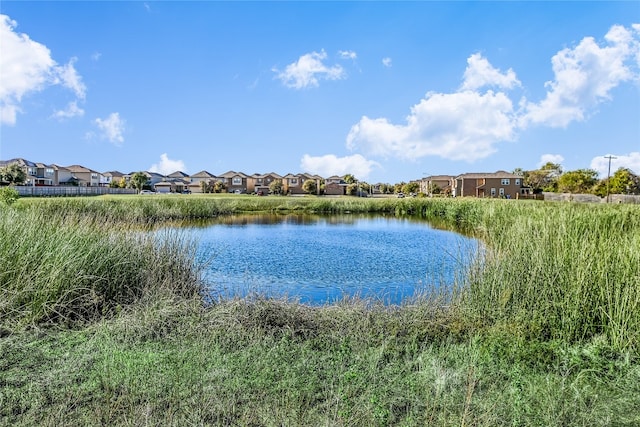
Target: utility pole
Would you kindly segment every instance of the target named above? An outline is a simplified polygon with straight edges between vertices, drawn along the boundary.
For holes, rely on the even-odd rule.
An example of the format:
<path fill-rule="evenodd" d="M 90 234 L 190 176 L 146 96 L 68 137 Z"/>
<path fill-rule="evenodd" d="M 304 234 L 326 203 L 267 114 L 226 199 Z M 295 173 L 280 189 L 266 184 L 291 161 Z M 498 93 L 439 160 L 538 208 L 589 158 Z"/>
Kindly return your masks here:
<path fill-rule="evenodd" d="M 607 186 L 607 197 L 606 202 L 609 203 L 610 187 L 610 178 L 611 160 L 614 159 L 618 158 L 611 155 L 607 155 L 609 156 L 604 156 L 605 159 L 608 159 L 608 167 Z"/>
<path fill-rule="evenodd" d="M 427 185 L 426 179 L 427 179 L 429 175 L 428 176 L 427 172 L 423 172 L 423 177 L 421 181 L 421 190 L 425 190 L 423 192 L 431 197 L 432 197 L 432 194 L 430 194 L 430 189 Z M 423 183 L 424 185 L 424 186 L 422 185 Z"/>

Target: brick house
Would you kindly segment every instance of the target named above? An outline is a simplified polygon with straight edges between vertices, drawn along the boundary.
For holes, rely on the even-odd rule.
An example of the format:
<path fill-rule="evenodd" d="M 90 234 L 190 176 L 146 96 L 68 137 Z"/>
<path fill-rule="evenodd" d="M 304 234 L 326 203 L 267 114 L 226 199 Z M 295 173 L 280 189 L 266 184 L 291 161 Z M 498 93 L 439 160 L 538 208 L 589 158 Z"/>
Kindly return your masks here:
<path fill-rule="evenodd" d="M 455 197 L 477 197 L 482 198 L 486 197 L 495 198 L 519 198 L 522 192 L 522 177 L 505 171 L 499 171 L 492 173 L 467 173 L 456 176 L 453 185 L 452 195 Z"/>

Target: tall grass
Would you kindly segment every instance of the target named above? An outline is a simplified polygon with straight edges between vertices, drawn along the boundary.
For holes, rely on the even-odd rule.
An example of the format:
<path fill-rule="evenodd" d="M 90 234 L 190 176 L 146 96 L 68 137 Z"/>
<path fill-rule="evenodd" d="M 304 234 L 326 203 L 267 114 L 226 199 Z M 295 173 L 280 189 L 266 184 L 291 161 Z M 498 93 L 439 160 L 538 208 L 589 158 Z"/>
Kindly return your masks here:
<path fill-rule="evenodd" d="M 490 210 L 484 212 L 484 238 L 487 244 L 486 256 L 470 276 L 465 306 L 471 316 L 488 323 L 495 322 L 512 327 L 528 329 L 529 333 L 572 342 L 590 339 L 602 334 L 618 349 L 640 349 L 640 212 L 637 207 L 563 204 L 494 204 Z"/>
<path fill-rule="evenodd" d="M 603 334 L 619 349 L 640 348 L 640 213 L 637 207 L 629 205 L 593 205 L 469 199 L 413 199 L 226 196 L 169 196 L 82 198 L 43 200 L 21 200 L 11 222 L 18 224 L 18 215 L 28 219 L 19 226 L 5 224 L 8 239 L 3 239 L 4 262 L 12 267 L 0 276 L 15 281 L 21 278 L 47 284 L 46 275 L 61 277 L 50 286 L 38 285 L 39 289 L 61 289 L 51 294 L 58 299 L 91 301 L 92 293 L 66 294 L 60 281 L 75 281 L 83 289 L 88 287 L 87 283 L 131 283 L 142 277 L 148 280 L 150 274 L 164 274 L 156 267 L 168 262 L 148 261 L 162 252 L 151 249 L 150 242 L 133 243 L 131 237 L 107 235 L 102 231 L 104 222 L 124 227 L 130 223 L 156 223 L 169 220 L 207 218 L 238 212 L 377 213 L 388 215 L 415 215 L 444 222 L 457 229 L 475 234 L 485 242 L 485 256 L 468 275 L 466 287 L 456 305 L 464 307 L 464 322 L 488 326 L 498 324 L 521 331 L 575 342 Z M 109 291 L 103 295 L 128 295 L 127 286 L 105 285 Z M 43 294 L 41 310 L 54 314 L 56 309 Z M 102 278 L 112 265 L 123 277 Z M 25 242 L 13 255 L 10 241 Z M 131 255 L 117 257 L 123 250 Z M 168 253 L 176 250 L 168 247 L 164 251 Z M 105 256 L 94 256 L 100 250 Z"/>
<path fill-rule="evenodd" d="M 248 196 L 191 195 L 187 196 L 159 195 L 155 196 L 110 196 L 86 198 L 21 199 L 17 208 L 26 210 L 34 209 L 47 216 L 54 217 L 64 216 L 70 213 L 94 219 L 98 222 L 113 220 L 131 223 L 150 223 L 175 220 L 211 218 L 234 213 L 261 212 L 349 213 L 380 213 L 398 215 L 419 215 L 433 217 L 441 217 L 459 226 L 471 226 L 477 224 L 478 204 L 472 200 L 426 199 L 363 198 L 349 197 L 339 198 L 270 196 L 266 197 Z"/>
<path fill-rule="evenodd" d="M 71 323 L 97 320 L 141 299 L 162 294 L 173 297 L 196 297 L 200 290 L 199 272 L 195 262 L 195 246 L 175 235 L 160 240 L 124 225 L 106 221 L 98 226 L 94 220 L 70 211 L 65 216 L 49 216 L 46 211 L 5 209 L 0 211 L 0 290 L 2 294 L 0 301 L 0 324 L 10 328 L 46 323 Z"/>

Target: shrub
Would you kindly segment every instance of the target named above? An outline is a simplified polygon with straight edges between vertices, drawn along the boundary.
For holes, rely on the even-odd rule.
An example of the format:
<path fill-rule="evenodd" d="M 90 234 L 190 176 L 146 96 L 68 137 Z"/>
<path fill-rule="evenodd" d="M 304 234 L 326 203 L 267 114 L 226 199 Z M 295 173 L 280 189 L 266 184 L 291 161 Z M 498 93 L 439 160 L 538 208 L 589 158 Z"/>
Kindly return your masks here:
<path fill-rule="evenodd" d="M 19 194 L 17 190 L 15 188 L 9 187 L 4 187 L 0 188 L 0 201 L 1 201 L 7 205 L 11 205 L 12 204 L 19 198 Z"/>

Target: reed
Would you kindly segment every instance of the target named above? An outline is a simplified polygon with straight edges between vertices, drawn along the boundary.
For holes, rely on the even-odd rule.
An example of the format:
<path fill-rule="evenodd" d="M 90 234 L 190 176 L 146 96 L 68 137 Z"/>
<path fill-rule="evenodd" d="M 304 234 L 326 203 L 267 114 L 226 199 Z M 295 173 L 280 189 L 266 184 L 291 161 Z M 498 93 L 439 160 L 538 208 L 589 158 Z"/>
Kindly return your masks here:
<path fill-rule="evenodd" d="M 165 294 L 184 298 L 198 296 L 201 286 L 198 267 L 194 263 L 196 246 L 177 236 L 165 236 L 161 239 L 124 225 L 106 221 L 97 226 L 96 219 L 68 212 L 63 216 L 50 216 L 46 211 L 5 209 L 0 211 L 0 288 L 3 296 L 0 300 L 0 325 L 11 328 L 50 323 L 63 324 L 84 323 L 112 315 L 117 311 L 142 299 Z"/>
<path fill-rule="evenodd" d="M 497 322 L 550 338 L 576 342 L 603 335 L 618 349 L 639 349 L 640 338 L 640 216 L 637 208 L 632 206 L 603 206 L 564 204 L 504 205 L 495 204 L 491 212 L 485 212 L 483 237 L 487 244 L 486 255 L 470 274 L 465 306 L 471 316 L 488 323 Z"/>
<path fill-rule="evenodd" d="M 102 272 L 115 264 L 124 276 L 112 283 L 133 282 L 136 274 L 147 277 L 146 270 L 156 271 L 153 266 L 133 267 L 130 259 L 157 256 L 148 242 L 132 243 L 125 233 L 117 238 L 97 234 L 104 224 L 120 224 L 116 228 L 136 224 L 211 217 L 240 212 L 375 213 L 390 215 L 415 215 L 443 222 L 456 229 L 475 234 L 485 242 L 486 252 L 468 275 L 464 291 L 459 293 L 458 305 L 464 306 L 465 320 L 474 324 L 508 324 L 528 332 L 573 342 L 604 334 L 618 349 L 638 348 L 640 337 L 640 218 L 637 207 L 629 205 L 587 205 L 537 202 L 533 201 L 417 198 L 413 199 L 373 198 L 274 197 L 190 195 L 55 199 L 49 200 L 20 200 L 11 220 L 21 227 L 5 225 L 9 237 L 17 230 L 27 234 L 5 238 L 4 252 L 11 253 L 11 241 L 23 241 L 25 247 L 4 258 L 15 268 L 5 271 L 2 277 L 27 277 L 40 283 L 47 283 L 46 275 L 56 276 L 58 271 L 75 271 L 73 278 L 60 276 L 81 283 L 83 288 L 96 277 L 101 282 Z M 92 257 L 97 250 L 107 254 L 129 252 L 129 258 Z M 60 280 L 52 280 L 50 289 L 65 289 Z M 41 307 L 52 312 L 57 310 L 44 298 Z M 69 294 L 67 298 L 88 299 L 86 295 Z M 26 217 L 27 221 L 18 221 L 17 212 Z M 120 292 L 127 295 L 127 287 L 119 286 Z M 74 223 L 75 227 L 56 225 Z M 125 250 L 116 245 L 132 246 Z M 79 263 L 72 268 L 70 262 Z"/>

